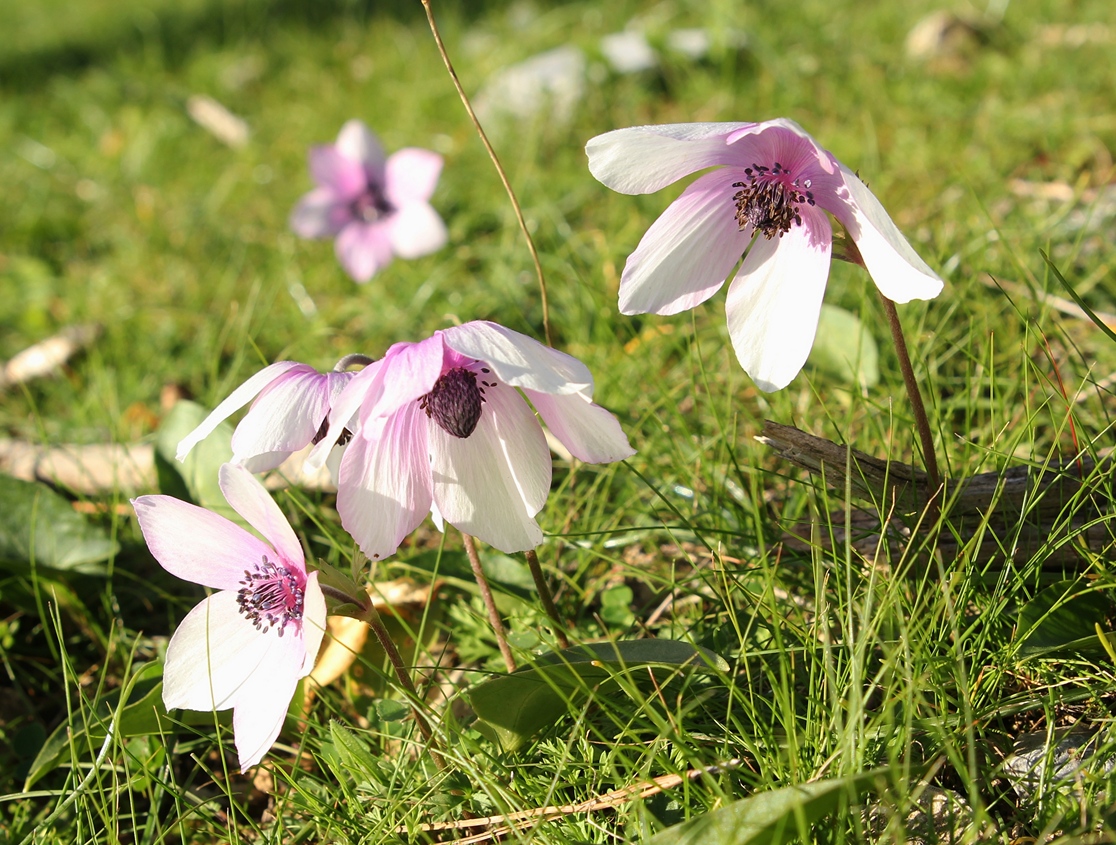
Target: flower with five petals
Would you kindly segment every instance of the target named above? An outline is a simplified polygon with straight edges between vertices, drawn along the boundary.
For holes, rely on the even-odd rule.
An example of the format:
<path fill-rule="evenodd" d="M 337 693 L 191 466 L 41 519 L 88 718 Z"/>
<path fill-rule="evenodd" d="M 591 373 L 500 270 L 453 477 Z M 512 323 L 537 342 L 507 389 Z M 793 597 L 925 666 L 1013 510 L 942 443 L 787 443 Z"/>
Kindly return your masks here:
<path fill-rule="evenodd" d="M 739 262 L 740 266 L 728 290 L 726 309 L 730 336 L 740 364 L 763 391 L 784 388 L 803 367 L 815 337 L 832 251 L 832 230 L 826 211 L 845 227 L 854 242 L 859 258 L 883 295 L 899 303 L 936 297 L 943 283 L 910 246 L 866 184 L 793 121 L 780 119 L 757 123 L 701 123 L 632 127 L 591 138 L 586 147 L 591 173 L 606 186 L 625 194 L 652 193 L 696 171 L 714 168 L 693 181 L 648 230 L 627 261 L 620 282 L 620 309 L 624 314 L 652 313 L 668 315 L 692 308 L 716 293 Z"/>
<path fill-rule="evenodd" d="M 377 137 L 359 120 L 349 120 L 342 128 L 335 144 L 315 146 L 310 153 L 310 171 L 317 186 L 300 200 L 290 215 L 291 229 L 303 238 L 336 237 L 335 250 L 341 265 L 356 282 L 363 283 L 390 263 L 394 255 L 407 259 L 420 257 L 440 249 L 448 240 L 445 225 L 429 202 L 440 176 L 443 160 L 436 152 L 417 148 L 404 148 L 387 157 Z"/>

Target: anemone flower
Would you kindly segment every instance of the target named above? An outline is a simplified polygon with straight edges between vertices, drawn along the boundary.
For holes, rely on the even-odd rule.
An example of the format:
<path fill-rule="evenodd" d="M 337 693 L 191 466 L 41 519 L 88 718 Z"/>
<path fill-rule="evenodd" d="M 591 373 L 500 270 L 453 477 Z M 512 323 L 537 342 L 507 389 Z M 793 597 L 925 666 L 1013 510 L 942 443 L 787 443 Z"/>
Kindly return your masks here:
<path fill-rule="evenodd" d="M 309 158 L 311 174 L 317 186 L 300 200 L 289 218 L 293 232 L 304 238 L 336 237 L 335 250 L 341 265 L 356 282 L 363 283 L 390 263 L 394 255 L 410 260 L 433 252 L 445 245 L 448 236 L 443 221 L 429 203 L 441 173 L 442 159 L 437 153 L 419 148 L 403 148 L 387 158 L 377 137 L 360 120 L 349 120 L 342 128 L 335 144 L 312 147 Z"/>
<path fill-rule="evenodd" d="M 325 628 L 326 606 L 316 573 L 307 574 L 302 548 L 285 517 L 257 479 L 242 467 L 226 463 L 219 471 L 219 481 L 226 500 L 267 542 L 228 520 L 205 509 L 162 495 L 142 496 L 131 501 L 150 551 L 163 568 L 180 578 L 217 590 L 190 611 L 170 640 L 164 664 L 163 701 L 167 709 L 214 710 L 233 709 L 233 731 L 241 770 L 256 765 L 276 740 L 298 681 L 311 672 Z"/>
<path fill-rule="evenodd" d="M 332 403 L 355 373 L 334 371 L 322 374 L 307 364 L 285 361 L 269 365 L 238 387 L 207 416 L 205 420 L 178 444 L 176 457 L 180 461 L 224 420 L 254 398 L 253 405 L 235 429 L 231 443 L 233 451 L 232 462 L 243 465 L 253 472 L 263 472 L 279 467 L 287 457 L 303 448 L 325 433 Z"/>
<path fill-rule="evenodd" d="M 635 127 L 617 130 L 592 138 L 586 147 L 591 173 L 608 187 L 625 194 L 651 193 L 702 169 L 717 168 L 696 178 L 652 225 L 628 259 L 620 281 L 619 302 L 623 314 L 654 313 L 667 316 L 693 307 L 714 295 L 745 256 L 729 288 L 726 308 L 730 337 L 741 365 L 763 391 L 784 388 L 803 367 L 815 337 L 832 251 L 832 230 L 826 211 L 845 227 L 856 247 L 848 251 L 867 269 L 880 292 L 895 302 L 934 298 L 942 289 L 942 281 L 914 251 L 873 194 L 856 175 L 791 120 L 780 119 L 759 123 L 701 123 Z"/>
<path fill-rule="evenodd" d="M 593 380 L 587 368 L 574 358 L 491 322 L 473 322 L 437 332 L 423 342 L 395 344 L 383 358 L 356 375 L 338 398 L 328 433 L 308 459 L 310 466 L 320 462 L 347 419 L 355 419 L 355 430 L 340 463 L 337 506 L 343 525 L 370 559 L 391 555 L 429 512 L 507 553 L 535 548 L 544 538 L 534 517 L 547 501 L 553 465 L 540 423 L 518 390 L 526 396 L 554 436 L 578 459 L 592 463 L 613 462 L 635 454 L 614 415 L 592 402 Z"/>

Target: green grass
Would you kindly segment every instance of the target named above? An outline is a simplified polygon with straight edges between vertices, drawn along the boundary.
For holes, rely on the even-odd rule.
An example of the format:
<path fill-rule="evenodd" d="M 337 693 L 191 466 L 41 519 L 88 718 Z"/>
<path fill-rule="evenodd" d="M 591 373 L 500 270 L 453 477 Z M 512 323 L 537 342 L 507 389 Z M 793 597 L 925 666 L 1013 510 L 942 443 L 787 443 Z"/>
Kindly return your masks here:
<path fill-rule="evenodd" d="M 726 338 L 723 292 L 690 315 L 622 318 L 615 307 L 619 270 L 644 231 L 681 187 L 640 198 L 613 194 L 589 176 L 583 143 L 605 130 L 643 123 L 792 117 L 868 181 L 920 253 L 948 280 L 942 297 L 900 309 L 950 477 L 1098 452 L 1112 443 L 1116 347 L 1092 324 L 1041 305 L 1040 293 L 1065 294 L 1041 257 L 1044 250 L 1094 310 L 1116 313 L 1111 190 L 1116 133 L 1109 40 L 1051 44 L 1057 26 L 1114 22 L 1107 0 L 1012 2 L 984 38 L 930 65 L 904 57 L 905 34 L 934 4 L 664 2 L 434 5 L 464 88 L 473 93 L 499 68 L 571 40 L 595 55 L 598 38 L 638 20 L 655 44 L 681 26 L 744 31 L 749 47 L 631 77 L 596 73 L 573 119 L 488 127 L 533 228 L 549 283 L 556 342 L 593 369 L 597 399 L 617 414 L 639 453 L 623 466 L 556 466 L 553 493 L 540 521 L 550 538 L 540 550 L 577 639 L 662 637 L 702 644 L 729 660 L 728 672 L 621 681 L 617 692 L 582 703 L 516 754 L 503 753 L 472 724 L 464 691 L 503 667 L 477 598 L 454 573 L 461 541 L 426 531 L 375 574 L 446 583 L 397 629 L 407 655 L 443 693 L 431 706 L 449 768 L 436 771 L 410 722 L 380 703 L 399 695 L 372 649 L 287 732 L 269 756 L 272 785 L 236 775 L 228 718 L 109 741 L 96 768 L 102 735 L 76 733 L 58 764 L 21 796 L 29 765 L 53 731 L 105 712 L 201 595 L 156 566 L 126 508 L 91 517 L 121 543 L 104 577 L 15 568 L 0 571 L 0 840 L 71 843 L 426 841 L 416 826 L 587 800 L 648 778 L 740 759 L 739 766 L 613 810 L 569 815 L 537 827 L 530 839 L 558 843 L 639 839 L 734 800 L 796 783 L 889 767 L 890 800 L 905 807 L 923 775 L 967 799 L 988 838 L 1112 838 L 1116 777 L 1099 769 L 1019 800 L 1000 765 L 1018 735 L 1073 726 L 1106 733 L 1116 705 L 1113 659 L 1094 644 L 1030 655 L 1020 618 L 1053 583 L 1072 582 L 1043 617 L 1083 623 L 1098 596 L 1103 630 L 1112 630 L 1112 543 L 1071 572 L 1047 565 L 1050 551 L 978 563 L 987 532 L 952 558 L 930 557 L 925 533 L 871 561 L 843 543 L 821 543 L 844 524 L 844 491 L 826 490 L 752 440 L 766 417 L 896 460 L 921 461 L 882 311 L 866 275 L 847 264 L 833 267 L 826 301 L 858 314 L 880 346 L 880 384 L 860 390 L 813 364 L 784 392 L 762 395 L 739 369 Z M 163 386 L 174 383 L 210 406 L 264 363 L 290 357 L 324 368 L 354 349 L 373 355 L 458 320 L 491 319 L 541 337 L 541 308 L 532 268 L 508 202 L 442 67 L 417 3 L 103 3 L 5 5 L 0 73 L 0 360 L 77 321 L 102 324 L 102 339 L 58 374 L 0 396 L 0 433 L 40 444 L 126 442 L 154 438 Z M 304 156 L 353 116 L 367 120 L 390 149 L 412 144 L 437 149 L 447 162 L 434 202 L 450 228 L 450 246 L 424 260 L 397 262 L 364 287 L 345 278 L 327 242 L 299 242 L 286 229 L 290 208 L 311 185 Z M 351 550 L 326 495 L 280 494 L 311 553 L 344 566 Z M 189 120 L 185 100 L 209 93 L 249 122 L 247 147 L 229 150 Z M 500 601 L 522 657 L 552 646 L 540 606 L 503 586 Z M 902 813 L 881 833 L 870 833 L 854 808 L 811 832 L 816 841 L 903 840 Z M 1070 185 L 1070 201 L 1024 197 L 1016 181 Z M 783 533 L 805 518 L 818 524 L 807 552 L 786 545 Z M 1114 512 L 1110 478 L 1097 472 L 1087 484 L 1103 515 Z M 1031 293 L 1004 295 L 992 282 L 1016 282 Z M 1073 500 L 1060 511 L 1065 522 L 1085 504 Z"/>

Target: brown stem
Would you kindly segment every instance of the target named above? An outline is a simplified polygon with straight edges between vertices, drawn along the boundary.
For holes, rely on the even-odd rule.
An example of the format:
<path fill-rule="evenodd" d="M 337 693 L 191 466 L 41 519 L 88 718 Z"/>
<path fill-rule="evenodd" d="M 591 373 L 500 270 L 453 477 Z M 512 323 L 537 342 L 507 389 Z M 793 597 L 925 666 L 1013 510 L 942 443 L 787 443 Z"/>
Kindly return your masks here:
<path fill-rule="evenodd" d="M 436 24 L 430 0 L 422 0 L 428 22 L 438 50 L 461 101 L 490 158 L 509 197 L 520 228 L 525 239 L 534 264 L 540 289 L 544 333 L 547 345 L 552 346 L 547 289 L 545 278 L 537 250 L 514 191 L 499 159 L 480 123 L 454 69 Z"/>
<path fill-rule="evenodd" d="M 373 631 L 392 665 L 397 678 L 411 700 L 412 711 L 417 725 L 427 743 L 427 749 L 439 769 L 445 769 L 446 765 L 429 723 L 421 711 L 421 699 L 401 656 L 382 621 L 381 617 L 370 600 L 360 617 Z"/>
<path fill-rule="evenodd" d="M 921 443 L 927 474 L 930 484 L 930 497 L 936 497 L 941 488 L 941 478 L 935 452 L 931 427 L 914 373 L 902 328 L 894 302 L 882 294 L 880 294 L 893 339 Z"/>
<path fill-rule="evenodd" d="M 517 667 L 509 645 L 508 645 L 503 624 L 495 604 L 490 587 L 482 569 L 474 538 L 469 534 L 462 532 L 463 540 L 475 579 L 477 583 L 502 655 L 509 673 L 514 672 Z"/>
<path fill-rule="evenodd" d="M 565 624 L 558 612 L 537 556 L 533 549 L 529 549 L 525 553 L 529 568 L 546 612 L 554 624 L 555 637 L 561 649 L 569 648 L 570 643 L 564 629 Z"/>

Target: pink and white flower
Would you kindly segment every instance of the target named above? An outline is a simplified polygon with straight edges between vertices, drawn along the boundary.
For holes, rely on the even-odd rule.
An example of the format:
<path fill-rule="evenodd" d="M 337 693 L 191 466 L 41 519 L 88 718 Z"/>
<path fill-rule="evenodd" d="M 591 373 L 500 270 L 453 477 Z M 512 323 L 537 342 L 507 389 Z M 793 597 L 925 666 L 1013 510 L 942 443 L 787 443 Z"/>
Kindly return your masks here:
<path fill-rule="evenodd" d="M 716 167 L 693 181 L 648 230 L 627 261 L 620 283 L 620 309 L 624 314 L 652 313 L 667 315 L 689 309 L 713 296 L 740 262 L 728 292 L 726 309 L 730 336 L 740 363 L 763 391 L 784 388 L 803 367 L 814 340 L 832 252 L 832 230 L 826 211 L 846 228 L 880 293 L 899 303 L 936 297 L 944 284 L 912 248 L 865 184 L 794 122 L 778 119 L 759 123 L 700 123 L 633 127 L 609 132 L 591 139 L 586 146 L 591 174 L 607 186 L 624 194 L 652 193 L 694 172 Z"/>
<path fill-rule="evenodd" d="M 320 463 L 347 419 L 356 417 L 353 435 L 340 463 L 337 506 L 343 525 L 370 559 L 379 559 L 394 553 L 404 538 L 430 513 L 508 553 L 536 547 L 544 537 L 534 517 L 547 501 L 553 465 L 541 425 L 519 391 L 525 395 L 556 438 L 578 459 L 593 463 L 613 462 L 635 454 L 614 415 L 592 402 L 593 380 L 588 370 L 579 360 L 491 322 L 473 322 L 439 331 L 423 342 L 395 344 L 383 358 L 356 375 L 337 400 L 329 431 L 307 461 Z"/>
<path fill-rule="evenodd" d="M 243 468 L 227 463 L 220 468 L 219 483 L 227 501 L 267 542 L 228 520 L 202 508 L 162 495 L 142 496 L 131 501 L 149 548 L 162 567 L 180 578 L 217 590 L 189 613 L 171 638 L 164 663 L 163 700 L 167 709 L 214 710 L 233 709 L 234 738 L 242 771 L 258 763 L 277 738 L 298 681 L 312 671 L 325 628 L 326 606 L 316 573 L 307 573 L 302 549 L 286 518 L 257 479 Z"/>
<path fill-rule="evenodd" d="M 443 161 L 437 153 L 419 148 L 403 148 L 387 158 L 377 137 L 360 120 L 349 120 L 342 128 L 335 144 L 312 147 L 309 158 L 311 174 L 317 186 L 300 200 L 290 215 L 290 228 L 304 238 L 336 237 L 335 250 L 341 264 L 353 279 L 362 284 L 390 263 L 394 255 L 410 260 L 438 250 L 448 241 L 445 225 L 429 202 L 439 179 Z"/>
<path fill-rule="evenodd" d="M 254 398 L 251 408 L 235 429 L 231 443 L 233 451 L 232 462 L 246 467 L 253 472 L 264 472 L 279 467 L 286 458 L 320 438 L 327 429 L 331 406 L 356 373 L 340 371 L 321 373 L 309 365 L 287 361 L 269 365 L 242 384 L 210 413 L 203 422 L 178 444 L 176 457 L 180 462 L 200 442 L 213 432 L 221 422 Z"/>

